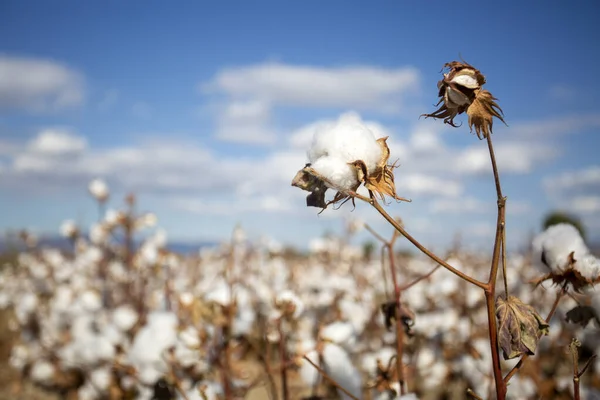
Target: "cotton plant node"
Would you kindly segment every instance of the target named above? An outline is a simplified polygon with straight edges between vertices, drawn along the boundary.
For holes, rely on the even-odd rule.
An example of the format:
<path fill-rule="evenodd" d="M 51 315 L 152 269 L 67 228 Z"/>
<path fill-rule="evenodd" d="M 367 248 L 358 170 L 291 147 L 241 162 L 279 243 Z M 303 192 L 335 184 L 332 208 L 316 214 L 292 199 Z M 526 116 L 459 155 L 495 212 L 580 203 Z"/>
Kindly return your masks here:
<path fill-rule="evenodd" d="M 524 303 L 518 298 L 514 296 L 509 296 L 508 299 L 499 296 L 496 301 L 496 314 L 498 321 L 498 341 L 503 351 L 503 355 L 506 360 L 525 355 L 534 355 L 540 336 L 549 334 L 549 325 L 531 306 Z"/>
<path fill-rule="evenodd" d="M 487 82 L 484 76 L 478 69 L 465 62 L 454 61 L 444 64 L 443 70 L 448 68 L 448 72 L 443 74 L 443 79 L 438 82 L 438 109 L 432 113 L 420 115 L 428 118 L 443 119 L 444 123 L 448 124 L 454 127 L 459 127 L 454 120 L 456 116 L 466 112 L 468 116 L 468 122 L 471 132 L 475 131 L 479 139 L 485 138 L 492 133 L 493 117 L 497 118 L 505 124 L 502 110 L 497 103 L 495 97 L 488 91 L 481 87 Z"/>

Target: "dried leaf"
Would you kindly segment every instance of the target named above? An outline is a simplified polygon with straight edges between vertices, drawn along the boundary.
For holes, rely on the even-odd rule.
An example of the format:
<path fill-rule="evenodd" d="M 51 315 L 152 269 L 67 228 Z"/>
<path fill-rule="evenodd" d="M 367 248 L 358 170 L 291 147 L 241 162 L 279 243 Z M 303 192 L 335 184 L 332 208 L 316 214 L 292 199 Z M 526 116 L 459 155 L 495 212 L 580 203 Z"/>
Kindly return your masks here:
<path fill-rule="evenodd" d="M 480 139 L 485 138 L 492 132 L 493 120 L 494 116 L 506 124 L 503 118 L 503 114 L 501 109 L 495 101 L 496 99 L 488 90 L 481 90 L 476 93 L 475 99 L 471 105 L 467 109 L 469 127 L 472 131 L 474 126 L 477 135 Z"/>
<path fill-rule="evenodd" d="M 395 300 L 381 304 L 381 310 L 384 317 L 385 326 L 388 331 L 391 330 L 395 323 L 396 319 L 396 309 L 397 309 Z M 401 303 L 399 311 L 399 315 L 404 327 L 405 333 L 410 336 L 412 336 L 412 332 L 411 329 L 414 324 L 415 314 L 409 309 Z"/>
<path fill-rule="evenodd" d="M 598 327 L 600 327 L 600 318 L 597 314 L 594 308 L 590 306 L 577 306 L 572 309 L 566 313 L 566 321 L 571 323 L 575 323 L 580 325 L 584 328 L 593 320 L 595 320 Z"/>
<path fill-rule="evenodd" d="M 518 298 L 513 296 L 509 296 L 508 301 L 499 296 L 496 301 L 496 315 L 499 323 L 498 330 L 498 338 L 499 344 L 503 351 L 505 359 L 511 359 L 525 354 L 534 355 L 540 336 L 544 334 L 548 334 L 549 325 L 542 319 L 532 307 L 524 303 Z"/>

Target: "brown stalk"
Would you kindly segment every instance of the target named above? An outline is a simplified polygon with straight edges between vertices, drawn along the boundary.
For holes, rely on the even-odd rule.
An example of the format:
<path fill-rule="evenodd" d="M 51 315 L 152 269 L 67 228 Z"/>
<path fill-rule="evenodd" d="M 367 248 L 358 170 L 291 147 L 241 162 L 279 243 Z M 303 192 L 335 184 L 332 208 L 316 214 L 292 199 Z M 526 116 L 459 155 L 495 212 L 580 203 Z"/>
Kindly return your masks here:
<path fill-rule="evenodd" d="M 404 333 L 404 328 L 402 325 L 402 319 L 400 316 L 401 310 L 400 312 L 401 305 L 400 300 L 402 290 L 398 284 L 396 273 L 394 252 L 393 250 L 395 242 L 398 237 L 398 232 L 394 231 L 392 238 L 388 241 L 386 240 L 369 226 L 365 225 L 366 229 L 376 238 L 383 243 L 382 250 L 382 256 L 387 249 L 389 259 L 390 271 L 394 288 L 395 315 L 396 339 L 396 348 L 397 352 L 395 360 L 396 364 L 396 369 L 401 396 L 405 394 L 405 387 L 404 372 L 402 362 L 403 357 Z M 386 273 L 384 268 L 381 269 L 385 280 Z M 384 262 L 382 258 L 382 267 Z M 386 286 L 386 293 L 387 291 L 387 284 Z"/>
<path fill-rule="evenodd" d="M 504 241 L 505 219 L 505 210 L 506 198 L 503 196 L 501 186 L 499 175 L 492 143 L 491 135 L 486 136 L 492 167 L 497 195 L 497 204 L 498 208 L 495 240 L 489 279 L 484 289 L 488 316 L 488 323 L 490 346 L 492 355 L 493 369 L 493 373 L 495 382 L 497 399 L 501 400 L 505 399 L 507 391 L 507 387 L 502 375 L 497 334 L 496 313 L 496 282 L 501 255 L 501 250 L 505 245 Z M 507 288 L 507 280 L 505 272 L 503 275 L 505 286 Z"/>
<path fill-rule="evenodd" d="M 320 374 L 326 380 L 335 387 L 354 400 L 359 400 L 358 398 L 354 396 L 354 395 L 344 388 L 331 377 L 320 367 L 313 362 L 310 358 L 305 355 L 304 354 L 303 359 L 310 363 Z"/>
<path fill-rule="evenodd" d="M 450 265 L 425 247 L 418 241 L 414 238 L 395 220 L 386 212 L 376 199 L 372 198 L 367 201 L 396 229 L 396 230 L 422 252 L 434 261 L 451 272 L 474 285 L 483 289 L 487 288 L 487 284 L 480 281 L 458 270 Z"/>
<path fill-rule="evenodd" d="M 546 318 L 546 322 L 549 323 L 556 311 L 561 298 L 565 295 L 566 291 L 566 282 L 561 289 L 557 294 L 555 300 L 551 309 Z M 522 366 L 525 361 L 530 357 L 526 354 L 521 357 L 519 361 L 504 378 L 504 383 L 508 383 L 511 378 L 515 375 Z"/>

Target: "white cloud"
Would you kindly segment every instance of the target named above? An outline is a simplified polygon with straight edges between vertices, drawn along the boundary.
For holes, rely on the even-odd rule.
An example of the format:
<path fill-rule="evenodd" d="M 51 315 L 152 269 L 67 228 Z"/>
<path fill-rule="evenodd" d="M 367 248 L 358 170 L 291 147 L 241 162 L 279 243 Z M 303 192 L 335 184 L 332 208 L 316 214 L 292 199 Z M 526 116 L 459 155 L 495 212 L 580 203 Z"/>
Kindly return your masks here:
<path fill-rule="evenodd" d="M 478 199 L 471 197 L 464 197 L 466 198 L 444 199 L 438 199 L 431 202 L 430 207 L 432 213 L 456 214 L 473 213 L 486 213 L 490 211 L 490 205 Z"/>
<path fill-rule="evenodd" d="M 537 164 L 551 160 L 557 155 L 557 151 L 551 147 L 541 144 L 533 145 L 525 141 L 499 142 L 494 147 L 495 155 L 499 170 L 504 173 L 508 173 L 523 174 L 531 172 Z M 491 165 L 488 147 L 481 144 L 478 146 L 473 146 L 461 151 L 456 158 L 456 167 L 459 172 L 476 175 L 491 172 Z"/>
<path fill-rule="evenodd" d="M 327 67 L 303 66 L 277 63 L 265 63 L 254 65 L 221 70 L 210 82 L 199 85 L 203 93 L 213 93 L 224 94 L 234 99 L 256 99 L 269 102 L 275 105 L 286 105 L 293 106 L 351 108 L 361 110 L 394 111 L 399 109 L 401 100 L 406 93 L 414 93 L 418 89 L 419 73 L 416 69 L 410 67 L 391 69 L 367 66 Z"/>
<path fill-rule="evenodd" d="M 594 129 L 600 127 L 600 114 L 582 114 L 580 115 L 569 115 L 552 118 L 544 120 L 540 120 L 511 124 L 510 129 L 507 130 L 510 134 L 521 138 L 525 136 L 534 137 L 540 140 L 552 136 L 576 134 L 587 129 Z"/>
<path fill-rule="evenodd" d="M 28 146 L 28 150 L 37 154 L 44 155 L 61 155 L 79 153 L 87 148 L 87 142 L 85 138 L 76 135 L 67 130 L 58 128 L 43 129 L 34 139 L 29 142 Z"/>
<path fill-rule="evenodd" d="M 463 186 L 459 182 L 446 179 L 442 179 L 434 176 L 415 173 L 405 174 L 401 172 L 396 172 L 396 188 L 398 193 L 402 196 L 406 193 L 410 195 L 436 195 L 448 197 L 455 197 L 461 194 L 463 190 Z"/>
<path fill-rule="evenodd" d="M 569 209 L 579 213 L 587 214 L 596 213 L 600 213 L 600 196 L 578 196 L 570 199 L 570 205 Z"/>
<path fill-rule="evenodd" d="M 220 109 L 217 121 L 217 129 L 216 138 L 225 141 L 238 143 L 257 144 L 271 144 L 275 142 L 277 138 L 276 133 L 270 125 L 271 115 L 271 110 L 269 104 L 265 102 L 256 100 L 249 101 L 234 101 L 227 104 Z"/>
<path fill-rule="evenodd" d="M 56 111 L 82 104 L 84 100 L 84 80 L 81 74 L 57 62 L 43 59 L 0 55 L 0 109 L 15 110 L 25 110 L 31 112 L 49 112 Z"/>
<path fill-rule="evenodd" d="M 544 180 L 544 187 L 549 194 L 563 193 L 594 189 L 600 190 L 600 165 L 596 166 L 591 166 L 581 170 L 566 172 L 553 177 L 549 177 Z"/>

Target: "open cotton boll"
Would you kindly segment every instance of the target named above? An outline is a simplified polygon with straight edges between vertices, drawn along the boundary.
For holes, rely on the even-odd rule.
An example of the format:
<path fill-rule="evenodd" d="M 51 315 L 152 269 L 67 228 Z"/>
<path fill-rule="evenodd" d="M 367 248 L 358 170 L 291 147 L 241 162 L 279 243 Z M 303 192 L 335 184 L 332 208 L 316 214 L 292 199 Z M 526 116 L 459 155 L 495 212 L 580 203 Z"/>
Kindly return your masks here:
<path fill-rule="evenodd" d="M 351 323 L 348 322 L 336 321 L 322 328 L 320 335 L 322 339 L 330 341 L 337 344 L 348 344 L 350 345 L 354 343 L 356 339 L 356 333 Z"/>
<path fill-rule="evenodd" d="M 302 380 L 307 386 L 312 387 L 319 378 L 319 373 L 316 368 L 303 358 L 300 361 L 300 366 L 299 373 Z M 316 350 L 313 350 L 305 354 L 307 358 L 317 365 L 319 365 L 319 356 Z"/>
<path fill-rule="evenodd" d="M 356 397 L 362 397 L 362 381 L 360 373 L 354 366 L 348 354 L 344 349 L 337 345 L 332 343 L 326 343 L 323 350 L 322 354 L 326 372 L 339 384 Z M 350 397 L 338 389 L 338 394 L 342 400 L 350 399 Z"/>
<path fill-rule="evenodd" d="M 121 331 L 125 332 L 130 330 L 135 324 L 138 320 L 138 313 L 131 306 L 127 305 L 123 305 L 118 307 L 113 311 L 112 316 L 112 320 L 116 327 L 118 327 Z"/>
<path fill-rule="evenodd" d="M 148 314 L 148 322 L 137 334 L 128 353 L 128 357 L 130 361 L 140 372 L 140 378 L 144 384 L 151 384 L 167 371 L 167 366 L 162 353 L 167 349 L 175 345 L 177 341 L 177 319 L 176 315 L 170 312 L 161 312 L 155 311 Z"/>
<path fill-rule="evenodd" d="M 224 393 L 223 389 L 221 385 L 215 382 L 209 381 L 203 380 L 205 381 L 200 381 L 197 385 L 186 391 L 186 395 L 188 400 L 217 400 L 221 398 Z M 182 395 L 178 393 L 178 399 L 183 399 Z"/>
<path fill-rule="evenodd" d="M 336 123 L 325 125 L 315 133 L 311 147 L 308 153 L 309 161 L 313 164 L 323 157 L 336 157 L 347 163 L 359 160 L 364 162 L 369 172 L 374 170 L 381 157 L 381 149 L 372 131 L 367 128 L 357 114 L 353 113 L 347 113 L 340 116 Z"/>
<path fill-rule="evenodd" d="M 539 267 L 543 264 L 548 268 L 542 268 L 545 272 L 549 267 L 552 273 L 561 273 L 565 268 L 569 266 L 569 255 L 574 252 L 574 259 L 578 261 L 588 254 L 589 251 L 582 238 L 579 232 L 573 225 L 565 223 L 561 223 L 549 227 L 543 232 L 538 235 L 533 241 L 534 259 Z"/>
<path fill-rule="evenodd" d="M 355 169 L 342 159 L 334 156 L 321 157 L 310 166 L 334 185 L 333 189 L 351 190 L 358 184 L 357 175 Z M 329 186 L 328 182 L 324 183 Z"/>
<path fill-rule="evenodd" d="M 276 306 L 282 311 L 290 310 L 291 314 L 294 318 L 298 318 L 302 313 L 304 309 L 304 305 L 302 301 L 296 294 L 289 290 L 284 290 L 277 294 L 275 301 Z"/>
<path fill-rule="evenodd" d="M 576 264 L 576 267 L 583 277 L 590 280 L 594 280 L 600 276 L 600 260 L 591 254 L 588 254 L 579 258 Z"/>
<path fill-rule="evenodd" d="M 107 390 L 112 380 L 112 375 L 111 368 L 107 367 L 100 367 L 102 368 L 97 368 L 93 370 L 90 374 L 90 380 L 95 387 L 100 390 L 103 391 Z"/>
<path fill-rule="evenodd" d="M 30 372 L 30 376 L 33 381 L 43 384 L 51 383 L 55 373 L 55 367 L 51 363 L 46 360 L 41 359 L 35 362 L 32 367 Z"/>

